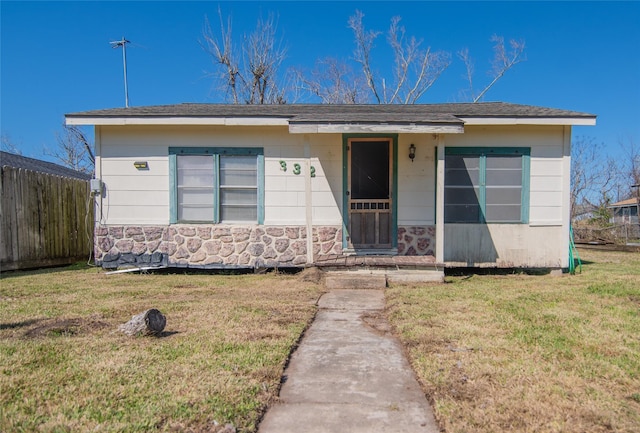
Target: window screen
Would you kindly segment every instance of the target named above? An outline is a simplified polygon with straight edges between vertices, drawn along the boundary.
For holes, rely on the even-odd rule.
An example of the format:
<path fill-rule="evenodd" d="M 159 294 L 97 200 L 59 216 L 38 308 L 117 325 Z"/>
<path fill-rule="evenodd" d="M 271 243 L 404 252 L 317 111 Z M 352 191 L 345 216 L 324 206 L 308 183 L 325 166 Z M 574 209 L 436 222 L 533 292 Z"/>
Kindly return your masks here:
<path fill-rule="evenodd" d="M 257 201 L 258 197 L 257 188 L 257 168 L 255 156 L 220 156 L 220 217 L 221 221 L 257 221 Z"/>
<path fill-rule="evenodd" d="M 259 191 L 265 184 L 259 178 L 259 166 L 263 165 L 262 149 L 250 148 L 170 148 L 169 153 L 175 155 L 172 164 L 172 222 L 259 222 L 263 217 L 261 195 Z"/>
<path fill-rule="evenodd" d="M 525 222 L 524 211 L 525 185 L 523 185 L 523 174 L 528 162 L 529 148 L 493 149 L 479 149 L 447 149 L 445 160 L 445 223 L 516 223 Z"/>
<path fill-rule="evenodd" d="M 177 157 L 177 203 L 178 219 L 186 221 L 212 221 L 214 216 L 214 161 L 212 156 L 184 156 L 182 155 Z"/>
<path fill-rule="evenodd" d="M 467 155 L 452 155 L 446 156 L 445 163 L 445 222 L 477 222 L 480 218 L 480 204 L 479 200 L 480 192 L 480 160 L 479 156 Z"/>
<path fill-rule="evenodd" d="M 521 222 L 522 195 L 522 155 L 488 155 L 486 158 L 486 213 L 485 218 L 487 222 Z"/>

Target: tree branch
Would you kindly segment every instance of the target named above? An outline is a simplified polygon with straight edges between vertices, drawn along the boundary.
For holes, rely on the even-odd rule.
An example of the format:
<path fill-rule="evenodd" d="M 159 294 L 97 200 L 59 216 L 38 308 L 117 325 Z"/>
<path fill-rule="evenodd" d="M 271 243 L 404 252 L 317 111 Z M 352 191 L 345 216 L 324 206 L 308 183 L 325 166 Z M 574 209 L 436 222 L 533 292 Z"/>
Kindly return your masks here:
<path fill-rule="evenodd" d="M 286 50 L 276 42 L 277 27 L 273 15 L 269 15 L 267 19 L 259 19 L 253 32 L 243 37 L 243 41 L 240 60 L 236 55 L 232 35 L 232 22 L 230 17 L 225 22 L 219 7 L 218 12 L 220 23 L 220 39 L 214 34 L 206 16 L 201 45 L 211 58 L 214 65 L 218 70 L 217 76 L 223 88 L 234 104 L 244 103 L 255 104 L 285 103 L 285 89 L 280 84 L 279 70 L 286 55 Z"/>
<path fill-rule="evenodd" d="M 367 85 L 369 87 L 378 103 L 383 102 L 377 90 L 374 76 L 371 70 L 370 55 L 374 40 L 381 32 L 367 31 L 366 32 L 362 21 L 364 14 L 357 9 L 355 15 L 349 18 L 348 24 L 354 33 L 356 47 L 354 51 L 354 57 L 355 61 L 361 64 L 363 72 L 365 76 Z"/>
<path fill-rule="evenodd" d="M 92 174 L 94 170 L 95 158 L 92 150 L 92 146 L 85 134 L 78 126 L 63 124 L 62 132 L 56 134 L 57 146 L 52 150 L 44 149 L 43 153 L 54 158 L 60 164 L 80 172 Z"/>
<path fill-rule="evenodd" d="M 474 66 L 473 61 L 470 56 L 468 48 L 464 48 L 457 53 L 459 58 L 463 61 L 466 70 L 466 74 L 465 78 L 469 83 L 469 90 L 471 99 L 474 99 L 473 82 Z"/>
<path fill-rule="evenodd" d="M 493 79 L 473 100 L 473 102 L 478 102 L 495 83 L 512 67 L 526 59 L 522 57 L 525 47 L 524 41 L 516 41 L 512 39 L 510 42 L 511 50 L 508 54 L 505 49 L 504 40 L 502 36 L 493 35 L 490 41 L 495 42 L 494 49 L 494 59 L 492 63 L 492 69 Z"/>

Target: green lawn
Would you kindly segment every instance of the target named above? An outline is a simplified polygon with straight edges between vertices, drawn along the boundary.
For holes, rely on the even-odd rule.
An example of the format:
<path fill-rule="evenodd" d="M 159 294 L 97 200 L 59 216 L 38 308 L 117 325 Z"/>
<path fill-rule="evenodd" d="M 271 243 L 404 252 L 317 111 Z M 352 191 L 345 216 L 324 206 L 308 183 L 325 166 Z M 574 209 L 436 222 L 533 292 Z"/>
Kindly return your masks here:
<path fill-rule="evenodd" d="M 290 352 L 315 313 L 315 303 L 323 287 L 295 276 L 275 275 L 148 275 L 124 274 L 108 276 L 96 269 L 67 268 L 47 271 L 2 274 L 0 285 L 0 432 L 75 432 L 80 431 L 125 432 L 167 431 L 184 432 L 212 432 L 228 423 L 234 424 L 240 432 L 253 432 L 267 404 L 277 396 L 282 372 Z M 157 308 L 168 317 L 163 337 L 128 337 L 117 331 L 118 325 L 149 308 Z"/>
<path fill-rule="evenodd" d="M 284 365 L 290 352 L 316 311 L 315 303 L 324 288 L 303 275 L 105 275 L 101 270 L 75 267 L 45 271 L 2 274 L 0 284 L 0 432 L 151 431 L 180 432 L 216 432 L 216 424 L 234 423 L 239 432 L 253 432 L 266 406 L 276 398 Z M 387 316 L 406 347 L 411 362 L 433 406 L 439 423 L 449 432 L 636 432 L 640 423 L 640 253 L 610 253 L 583 251 L 584 271 L 576 276 L 474 275 L 447 278 L 447 284 L 390 287 L 387 291 Z M 116 327 L 147 308 L 158 308 L 168 317 L 164 336 L 127 338 Z"/>
<path fill-rule="evenodd" d="M 640 432 L 640 254 L 580 251 L 585 264 L 582 273 L 574 276 L 482 275 L 447 277 L 447 284 L 391 288 L 387 290 L 387 314 L 407 349 L 412 364 L 427 394 L 432 400 L 437 419 L 447 432 Z"/>

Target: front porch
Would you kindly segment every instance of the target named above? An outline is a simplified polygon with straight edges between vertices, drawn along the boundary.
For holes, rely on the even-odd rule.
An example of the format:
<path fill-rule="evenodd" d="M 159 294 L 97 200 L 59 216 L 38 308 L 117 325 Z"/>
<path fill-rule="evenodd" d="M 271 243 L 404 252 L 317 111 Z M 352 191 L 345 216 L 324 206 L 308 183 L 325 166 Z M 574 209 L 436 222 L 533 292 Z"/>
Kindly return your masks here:
<path fill-rule="evenodd" d="M 391 284 L 415 284 L 436 282 L 440 283 L 444 281 L 444 265 L 436 262 L 435 257 L 430 255 L 426 256 L 361 255 L 333 255 L 318 257 L 312 265 L 325 272 L 325 284 L 328 289 L 343 289 L 347 288 L 374 289 L 384 288 Z"/>
<path fill-rule="evenodd" d="M 338 270 L 347 268 L 374 269 L 421 270 L 444 269 L 444 264 L 436 263 L 436 259 L 433 255 L 413 256 L 383 255 L 344 255 L 334 254 L 315 257 L 313 265 L 324 270 Z"/>

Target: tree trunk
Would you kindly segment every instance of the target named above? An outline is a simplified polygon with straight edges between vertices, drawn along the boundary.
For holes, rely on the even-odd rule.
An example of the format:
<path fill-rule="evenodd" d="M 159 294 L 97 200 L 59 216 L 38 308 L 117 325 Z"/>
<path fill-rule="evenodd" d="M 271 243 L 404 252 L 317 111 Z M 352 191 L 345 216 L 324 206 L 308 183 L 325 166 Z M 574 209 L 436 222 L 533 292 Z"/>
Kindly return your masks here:
<path fill-rule="evenodd" d="M 120 331 L 130 336 L 159 335 L 163 330 L 166 324 L 166 318 L 158 309 L 150 309 L 142 313 L 133 316 L 131 320 L 119 327 Z"/>

